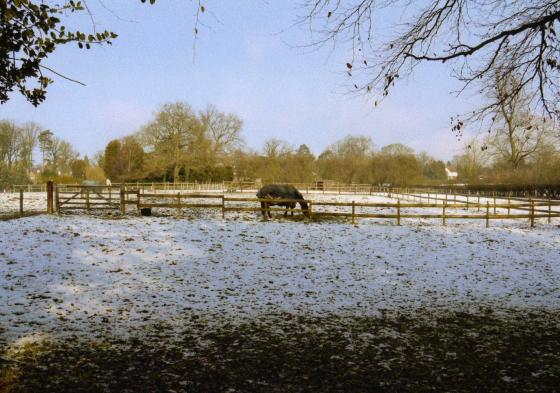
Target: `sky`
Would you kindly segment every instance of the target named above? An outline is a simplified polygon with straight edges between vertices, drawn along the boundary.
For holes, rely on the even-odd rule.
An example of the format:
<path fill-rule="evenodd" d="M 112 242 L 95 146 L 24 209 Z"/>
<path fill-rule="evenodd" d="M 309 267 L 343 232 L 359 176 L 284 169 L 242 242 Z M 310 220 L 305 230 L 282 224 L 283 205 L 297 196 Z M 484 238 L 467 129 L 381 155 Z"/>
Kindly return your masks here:
<path fill-rule="evenodd" d="M 85 83 L 86 87 L 52 76 L 56 82 L 49 87 L 46 101 L 36 109 L 17 93 L 12 93 L 9 102 L 0 106 L 0 118 L 20 122 L 33 121 L 73 144 L 81 154 L 90 156 L 103 149 L 110 140 L 134 133 L 152 118 L 163 103 L 182 101 L 201 111 L 210 104 L 223 111 L 236 113 L 244 122 L 243 135 L 247 148 L 260 149 L 266 140 L 273 137 L 284 140 L 296 147 L 305 142 L 316 155 L 347 134 L 369 136 L 377 148 L 392 143 L 402 143 L 447 161 L 458 153 L 464 141 L 458 141 L 449 128 L 451 116 L 466 112 L 478 98 L 466 95 L 457 97 L 452 93 L 458 86 L 447 66 L 436 64 L 417 68 L 417 72 L 399 85 L 378 107 L 374 107 L 374 97 L 347 93 L 351 86 L 346 76 L 346 63 L 351 57 L 350 49 L 344 43 L 314 51 L 300 47 L 310 41 L 309 32 L 292 25 L 302 10 L 283 2 L 263 1 L 208 2 L 196 42 L 193 33 L 195 19 L 195 2 L 188 0 L 158 0 L 155 5 L 143 4 L 136 0 L 89 0 L 97 29 L 114 31 L 120 35 L 111 46 L 96 47 L 88 51 L 74 45 L 58 48 L 45 64 L 63 74 Z M 90 17 L 73 15 L 67 23 L 86 31 L 93 29 Z"/>

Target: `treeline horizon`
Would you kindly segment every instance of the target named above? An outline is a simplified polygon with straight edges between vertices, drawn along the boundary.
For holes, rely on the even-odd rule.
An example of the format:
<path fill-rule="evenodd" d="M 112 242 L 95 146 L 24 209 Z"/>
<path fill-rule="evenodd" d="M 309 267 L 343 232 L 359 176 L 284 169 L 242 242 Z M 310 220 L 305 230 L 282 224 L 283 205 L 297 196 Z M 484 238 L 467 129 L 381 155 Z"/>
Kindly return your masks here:
<path fill-rule="evenodd" d="M 86 156 L 82 158 L 72 145 L 34 123 L 17 124 L 8 120 L 0 120 L 0 185 L 23 184 L 53 180 L 60 182 L 103 181 L 107 178 L 114 182 L 198 182 L 251 181 L 294 183 L 303 183 L 328 180 L 344 183 L 407 185 L 459 183 L 477 184 L 494 183 L 527 184 L 560 183 L 560 155 L 558 147 L 558 130 L 547 122 L 521 110 L 507 116 L 484 138 L 475 138 L 465 141 L 463 151 L 447 163 L 424 152 L 417 152 L 404 144 L 396 143 L 376 148 L 370 136 L 348 135 L 330 145 L 318 155 L 314 155 L 306 144 L 295 146 L 276 138 L 268 139 L 260 150 L 246 148 L 242 134 L 243 122 L 236 114 L 223 112 L 212 105 L 198 112 L 185 102 L 165 103 L 150 121 L 133 134 L 109 141 L 105 149 L 91 158 Z M 37 165 L 32 158 L 36 147 L 41 153 L 41 164 Z M 456 179 L 448 179 L 446 169 L 459 173 Z"/>

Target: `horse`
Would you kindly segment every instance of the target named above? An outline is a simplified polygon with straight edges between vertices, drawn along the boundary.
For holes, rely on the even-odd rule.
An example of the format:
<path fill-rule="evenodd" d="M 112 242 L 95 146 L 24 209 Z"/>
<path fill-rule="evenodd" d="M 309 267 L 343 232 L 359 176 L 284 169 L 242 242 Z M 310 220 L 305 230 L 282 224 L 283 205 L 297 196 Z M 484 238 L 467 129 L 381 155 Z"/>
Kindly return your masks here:
<path fill-rule="evenodd" d="M 287 199 L 298 200 L 291 202 L 267 202 L 261 201 L 262 216 L 266 218 L 266 214 L 268 211 L 268 217 L 271 217 L 271 212 L 268 210 L 264 210 L 274 205 L 287 207 L 284 213 L 285 218 L 288 214 L 288 210 L 290 210 L 292 216 L 297 203 L 300 204 L 302 211 L 305 216 L 309 216 L 308 205 L 300 192 L 294 187 L 290 185 L 274 184 L 269 184 L 264 186 L 257 192 L 256 196 L 260 199 Z"/>

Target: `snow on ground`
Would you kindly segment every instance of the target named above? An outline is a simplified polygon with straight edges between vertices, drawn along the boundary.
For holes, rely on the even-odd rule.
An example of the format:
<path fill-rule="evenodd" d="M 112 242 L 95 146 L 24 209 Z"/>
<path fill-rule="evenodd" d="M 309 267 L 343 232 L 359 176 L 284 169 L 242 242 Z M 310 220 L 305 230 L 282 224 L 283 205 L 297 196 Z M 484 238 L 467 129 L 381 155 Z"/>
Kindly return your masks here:
<path fill-rule="evenodd" d="M 386 310 L 475 310 L 488 308 L 504 312 L 513 309 L 537 309 L 558 310 L 560 306 L 560 240 L 558 225 L 540 224 L 531 230 L 525 222 L 512 222 L 487 229 L 479 222 L 469 225 L 462 221 L 451 222 L 447 227 L 412 221 L 407 225 L 369 225 L 366 219 L 354 227 L 346 222 L 311 222 L 277 219 L 267 222 L 255 219 L 256 212 L 251 220 L 211 218 L 129 217 L 115 220 L 84 216 L 40 216 L 0 222 L 0 329 L 12 339 L 39 332 L 61 335 L 70 334 L 86 335 L 109 329 L 112 333 L 125 335 L 141 325 L 160 320 L 183 327 L 193 314 L 241 320 L 271 313 L 290 312 L 308 315 L 378 315 Z"/>
<path fill-rule="evenodd" d="M 45 212 L 47 208 L 47 200 L 46 193 L 40 192 L 24 192 L 24 212 Z M 0 192 L 0 216 L 18 213 L 19 209 L 20 198 L 19 193 L 10 193 Z"/>

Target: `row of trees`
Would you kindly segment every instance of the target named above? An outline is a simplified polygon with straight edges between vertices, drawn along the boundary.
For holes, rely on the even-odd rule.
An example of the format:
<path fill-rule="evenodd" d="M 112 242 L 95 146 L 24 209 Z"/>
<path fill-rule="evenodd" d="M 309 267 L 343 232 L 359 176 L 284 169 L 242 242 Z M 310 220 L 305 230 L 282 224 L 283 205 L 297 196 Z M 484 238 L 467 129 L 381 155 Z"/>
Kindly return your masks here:
<path fill-rule="evenodd" d="M 135 134 L 122 139 L 109 142 L 102 157 L 102 165 L 107 176 L 114 181 L 156 180 L 161 181 L 214 181 L 229 180 L 233 179 L 234 152 L 242 146 L 241 132 L 243 123 L 236 115 L 224 113 L 212 106 L 197 114 L 186 102 L 164 104 L 152 121 L 145 125 Z"/>
<path fill-rule="evenodd" d="M 492 119 L 487 136 L 475 138 L 466 143 L 462 153 L 445 163 L 424 153 L 417 154 L 413 149 L 402 144 L 393 144 L 376 149 L 370 137 L 350 135 L 334 143 L 316 157 L 305 143 L 296 148 L 284 141 L 273 138 L 267 141 L 260 151 L 245 148 L 241 134 L 243 123 L 235 114 L 225 113 L 212 106 L 199 113 L 183 102 L 164 104 L 151 121 L 143 126 L 134 134 L 109 142 L 104 151 L 99 153 L 92 162 L 85 156 L 82 160 L 69 143 L 33 123 L 19 124 L 5 120 L 0 122 L 0 184 L 24 183 L 30 180 L 30 174 L 41 174 L 39 180 L 56 177 L 59 181 L 104 180 L 105 176 L 115 182 L 128 181 L 194 181 L 261 180 L 265 182 L 310 182 L 320 180 L 331 180 L 347 183 L 365 183 L 402 185 L 440 183 L 447 181 L 446 167 L 459 173 L 457 181 L 463 183 L 560 183 L 560 135 L 554 123 L 529 111 L 527 100 L 522 92 L 514 95 L 515 99 L 503 100 Z M 495 94 L 511 95 L 518 83 L 515 79 L 496 78 Z M 42 166 L 33 166 L 33 151 L 37 148 L 41 152 Z"/>
<path fill-rule="evenodd" d="M 305 144 L 295 149 L 285 142 L 273 139 L 266 142 L 262 152 L 250 152 L 239 150 L 235 152 L 237 174 L 242 178 L 250 179 L 259 178 L 266 182 L 310 182 L 318 180 L 331 180 L 346 183 L 402 184 L 400 185 L 434 182 L 440 183 L 446 181 L 445 163 L 437 160 L 424 153 L 418 155 L 410 148 L 401 144 L 391 144 L 377 151 L 371 139 L 367 137 L 350 135 L 332 144 L 316 158 Z"/>
<path fill-rule="evenodd" d="M 104 178 L 103 171 L 90 163 L 87 156 L 81 160 L 78 153 L 70 143 L 54 135 L 53 131 L 45 130 L 37 124 L 32 122 L 25 123 L 21 125 L 9 120 L 0 120 L 0 188 L 15 184 L 26 184 L 32 181 L 41 182 L 50 179 L 61 181 L 80 181 L 90 177 L 100 180 Z M 40 164 L 34 159 L 38 152 L 40 156 Z"/>
<path fill-rule="evenodd" d="M 494 117 L 488 137 L 469 140 L 462 152 L 446 163 L 423 152 L 418 154 L 411 148 L 402 144 L 393 144 L 376 149 L 370 137 L 350 135 L 334 143 L 316 157 L 305 144 L 295 148 L 287 142 L 275 138 L 268 140 L 260 151 L 245 148 L 241 137 L 242 121 L 235 115 L 222 112 L 212 106 L 201 112 L 197 112 L 184 102 L 165 104 L 149 123 L 143 126 L 137 133 L 109 143 L 100 158 L 105 174 L 113 181 L 196 181 L 249 180 L 260 179 L 264 182 L 310 182 L 318 180 L 332 180 L 347 183 L 397 184 L 401 185 L 441 183 L 447 181 L 446 167 L 459 173 L 457 181 L 468 183 L 494 182 L 537 183 L 560 181 L 558 139 L 557 130 L 551 122 L 531 114 L 521 98 L 517 101 L 505 101 L 499 113 Z"/>
<path fill-rule="evenodd" d="M 236 115 L 223 112 L 212 106 L 201 112 L 195 112 L 187 103 L 164 104 L 151 121 L 134 134 L 121 139 L 109 142 L 101 158 L 103 170 L 112 181 L 198 181 L 251 180 L 260 179 L 266 182 L 308 182 L 324 179 L 346 182 L 408 184 L 429 181 L 446 181 L 445 164 L 425 154 L 418 155 L 410 148 L 400 144 L 393 144 L 376 151 L 371 138 L 360 136 L 349 136 L 335 143 L 316 157 L 305 144 L 295 148 L 288 143 L 274 138 L 267 141 L 260 152 L 244 148 L 241 132 L 243 123 Z"/>

